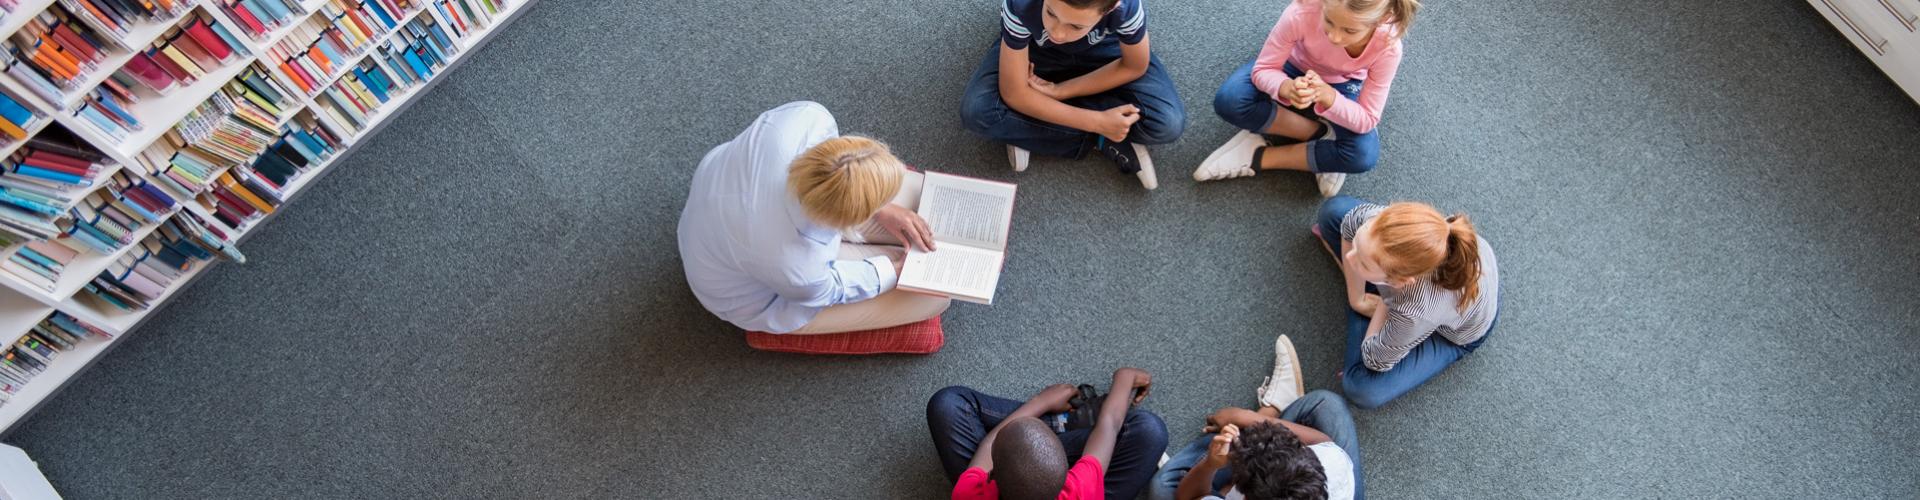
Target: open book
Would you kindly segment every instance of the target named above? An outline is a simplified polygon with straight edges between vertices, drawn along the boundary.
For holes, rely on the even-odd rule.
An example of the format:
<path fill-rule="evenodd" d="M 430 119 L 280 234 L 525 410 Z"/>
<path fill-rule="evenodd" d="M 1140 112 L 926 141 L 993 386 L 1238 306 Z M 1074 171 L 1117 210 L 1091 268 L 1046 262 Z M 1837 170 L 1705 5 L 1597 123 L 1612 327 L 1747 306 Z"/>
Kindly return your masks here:
<path fill-rule="evenodd" d="M 928 224 L 934 235 L 936 250 L 929 253 L 910 248 L 898 281 L 898 288 L 909 291 L 939 295 L 976 303 L 991 304 L 1004 261 L 1016 190 L 1016 185 L 932 172 L 926 172 L 917 212 Z"/>

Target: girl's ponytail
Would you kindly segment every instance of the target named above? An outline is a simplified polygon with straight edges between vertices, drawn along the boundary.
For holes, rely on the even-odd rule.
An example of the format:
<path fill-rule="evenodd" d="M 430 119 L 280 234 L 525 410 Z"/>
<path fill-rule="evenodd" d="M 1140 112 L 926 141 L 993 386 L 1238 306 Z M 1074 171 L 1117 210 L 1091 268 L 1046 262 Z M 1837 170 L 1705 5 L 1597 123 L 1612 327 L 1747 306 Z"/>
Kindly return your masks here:
<path fill-rule="evenodd" d="M 1463 310 L 1474 302 L 1477 298 L 1480 273 L 1480 260 L 1477 236 L 1469 218 L 1463 214 L 1456 214 L 1447 218 L 1447 248 L 1445 256 L 1434 272 L 1434 283 L 1446 289 L 1459 291 L 1460 297 L 1457 307 Z"/>

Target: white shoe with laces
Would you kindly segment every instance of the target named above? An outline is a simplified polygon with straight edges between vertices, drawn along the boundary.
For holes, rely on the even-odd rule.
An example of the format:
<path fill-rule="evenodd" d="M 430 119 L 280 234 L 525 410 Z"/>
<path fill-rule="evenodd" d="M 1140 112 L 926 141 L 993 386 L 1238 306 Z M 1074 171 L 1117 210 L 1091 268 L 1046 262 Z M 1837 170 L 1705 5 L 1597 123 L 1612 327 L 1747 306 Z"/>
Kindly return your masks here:
<path fill-rule="evenodd" d="M 1252 164 L 1254 153 L 1267 145 L 1266 139 L 1260 135 L 1249 131 L 1241 130 L 1224 144 L 1211 153 L 1193 173 L 1194 180 L 1203 182 L 1255 175 L 1257 166 Z"/>
<path fill-rule="evenodd" d="M 1273 372 L 1256 391 L 1257 398 L 1261 406 L 1269 406 L 1282 410 L 1304 394 L 1304 387 L 1300 364 L 1295 350 L 1289 338 L 1284 334 L 1275 339 L 1275 360 Z"/>
<path fill-rule="evenodd" d="M 1029 166 L 1031 154 L 1030 151 L 1014 146 L 1008 144 L 1007 149 L 1008 159 L 1012 167 L 1015 172 L 1023 172 Z"/>
<path fill-rule="evenodd" d="M 1138 144 L 1130 144 L 1138 159 L 1140 169 L 1135 173 L 1145 189 L 1149 190 L 1153 190 L 1157 188 L 1157 175 L 1147 148 Z"/>

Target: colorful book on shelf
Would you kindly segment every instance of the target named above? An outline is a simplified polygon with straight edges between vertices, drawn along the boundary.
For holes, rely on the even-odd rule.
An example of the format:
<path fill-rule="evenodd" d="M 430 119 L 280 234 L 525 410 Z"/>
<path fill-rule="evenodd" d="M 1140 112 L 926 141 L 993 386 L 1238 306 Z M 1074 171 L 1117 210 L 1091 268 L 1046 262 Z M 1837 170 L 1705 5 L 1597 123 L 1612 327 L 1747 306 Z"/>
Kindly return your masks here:
<path fill-rule="evenodd" d="M 192 269 L 216 258 L 229 258 L 240 254 L 225 243 L 200 237 L 208 231 L 197 218 L 172 217 L 161 224 L 154 232 L 112 263 L 83 289 L 84 293 L 104 304 L 129 311 L 146 309 L 180 284 L 182 278 Z"/>
<path fill-rule="evenodd" d="M 16 141 L 27 139 L 27 129 L 32 126 L 39 117 L 24 101 L 6 92 L 0 92 L 0 134 L 4 134 L 8 138 Z"/>
<path fill-rule="evenodd" d="M 105 84 L 86 94 L 79 107 L 74 110 L 73 115 L 81 119 L 80 121 L 109 136 L 118 139 L 124 139 L 133 132 L 141 130 L 145 127 L 129 110 L 134 102 L 132 96 L 111 91 Z"/>
<path fill-rule="evenodd" d="M 297 0 L 221 0 L 215 3 L 232 19 L 239 24 L 240 30 L 256 41 L 263 41 L 272 31 L 299 21 L 305 13 Z"/>
<path fill-rule="evenodd" d="M 254 221 L 276 210 L 290 195 L 288 188 L 301 177 L 331 158 L 346 146 L 341 136 L 309 115 L 302 113 L 289 120 L 284 132 L 267 148 L 245 165 L 238 165 L 218 174 L 208 191 L 198 197 L 200 204 L 221 224 L 235 231 L 244 230 Z"/>
<path fill-rule="evenodd" d="M 342 69 L 346 67 L 377 39 L 383 36 L 397 25 L 393 17 L 380 2 L 350 2 L 343 0 L 334 0 L 320 6 L 319 11 L 301 24 L 292 28 L 284 38 L 265 51 L 264 58 L 272 71 L 273 76 L 288 87 L 301 89 L 302 93 L 310 96 L 331 83 Z"/>
<path fill-rule="evenodd" d="M 0 354 L 0 393 L 9 394 L 17 393 L 34 380 L 35 376 L 46 370 L 58 357 L 90 342 L 109 339 L 111 335 L 99 328 L 59 311 L 55 311 L 23 333 Z"/>
<path fill-rule="evenodd" d="M 173 212 L 178 201 L 154 185 L 129 174 L 124 169 L 105 181 L 105 189 L 94 191 L 69 210 L 70 224 L 65 233 L 101 254 L 109 254 L 133 242 L 138 231 L 145 227 L 158 223 Z"/>
<path fill-rule="evenodd" d="M 24 144 L 0 162 L 0 232 L 25 240 L 53 239 L 65 231 L 61 226 L 69 208 L 96 186 L 102 173 L 111 168 L 112 163 L 103 155 L 80 142 L 64 129 L 56 126 L 44 131 Z"/>
<path fill-rule="evenodd" d="M 191 2 L 174 0 L 155 0 L 143 1 L 121 0 L 59 0 L 59 4 L 68 7 L 75 17 L 96 26 L 120 39 L 130 34 L 131 30 L 145 24 L 168 22 L 189 10 L 192 6 Z"/>
<path fill-rule="evenodd" d="M 224 26 L 202 11 L 186 18 L 164 32 L 143 49 L 130 56 L 129 60 L 114 72 L 108 81 L 115 85 L 128 88 L 144 88 L 153 94 L 165 95 L 175 89 L 195 81 L 246 56 L 244 47 L 227 35 L 223 36 Z"/>
<path fill-rule="evenodd" d="M 111 51 L 105 43 L 105 39 L 97 25 L 76 21 L 77 17 L 67 5 L 74 2 L 63 0 L 60 4 L 52 5 L 29 20 L 0 44 L 0 51 L 5 53 L 6 72 L 49 102 L 62 103 L 65 94 L 78 88 L 87 75 L 99 70 L 97 66 Z"/>
<path fill-rule="evenodd" d="M 256 100 L 245 96 L 253 90 L 244 84 L 236 85 L 230 82 L 229 86 L 211 96 L 182 119 L 165 138 L 176 147 L 191 145 L 223 165 L 231 165 L 246 162 L 270 145 L 278 130 L 276 124 L 279 120 L 276 112 L 262 107 Z M 281 101 L 267 101 L 285 103 L 287 99 L 283 93 Z M 255 96 L 265 101 L 265 96 Z M 158 167 L 156 162 L 148 167 Z M 165 169 L 156 169 L 149 172 L 161 171 Z"/>
<path fill-rule="evenodd" d="M 4 261 L 0 261 L 0 268 L 26 282 L 51 293 L 56 290 L 59 277 L 69 263 L 79 255 L 79 251 L 60 243 L 42 240 L 23 243 Z"/>

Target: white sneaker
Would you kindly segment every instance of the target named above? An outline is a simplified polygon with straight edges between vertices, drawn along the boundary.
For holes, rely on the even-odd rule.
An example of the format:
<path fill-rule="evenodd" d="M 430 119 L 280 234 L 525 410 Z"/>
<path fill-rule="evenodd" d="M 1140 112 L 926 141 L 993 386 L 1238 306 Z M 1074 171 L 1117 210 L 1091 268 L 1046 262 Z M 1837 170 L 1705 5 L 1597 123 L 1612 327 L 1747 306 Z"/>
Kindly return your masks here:
<path fill-rule="evenodd" d="M 1281 335 L 1275 341 L 1275 361 L 1272 374 L 1256 392 L 1260 406 L 1269 406 L 1282 410 L 1304 394 L 1304 388 L 1299 359 L 1290 340 L 1286 335 Z"/>
<path fill-rule="evenodd" d="M 1318 173 L 1316 176 L 1319 192 L 1326 198 L 1330 198 L 1338 194 L 1342 187 L 1347 174 L 1341 173 Z"/>
<path fill-rule="evenodd" d="M 1132 147 L 1139 161 L 1140 170 L 1135 173 L 1146 190 L 1153 190 L 1157 188 L 1157 176 L 1150 156 L 1147 148 L 1138 144 L 1131 144 Z"/>
<path fill-rule="evenodd" d="M 1029 166 L 1031 154 L 1030 151 L 1010 145 L 1005 147 L 1007 148 L 1008 159 L 1011 164 L 1014 171 L 1019 172 L 1023 172 Z"/>
<path fill-rule="evenodd" d="M 1227 179 L 1254 175 L 1257 167 L 1252 164 L 1254 154 L 1258 149 L 1267 145 L 1266 139 L 1258 134 L 1242 130 L 1223 145 L 1211 153 L 1194 172 L 1193 176 L 1196 181 L 1207 181 Z"/>

